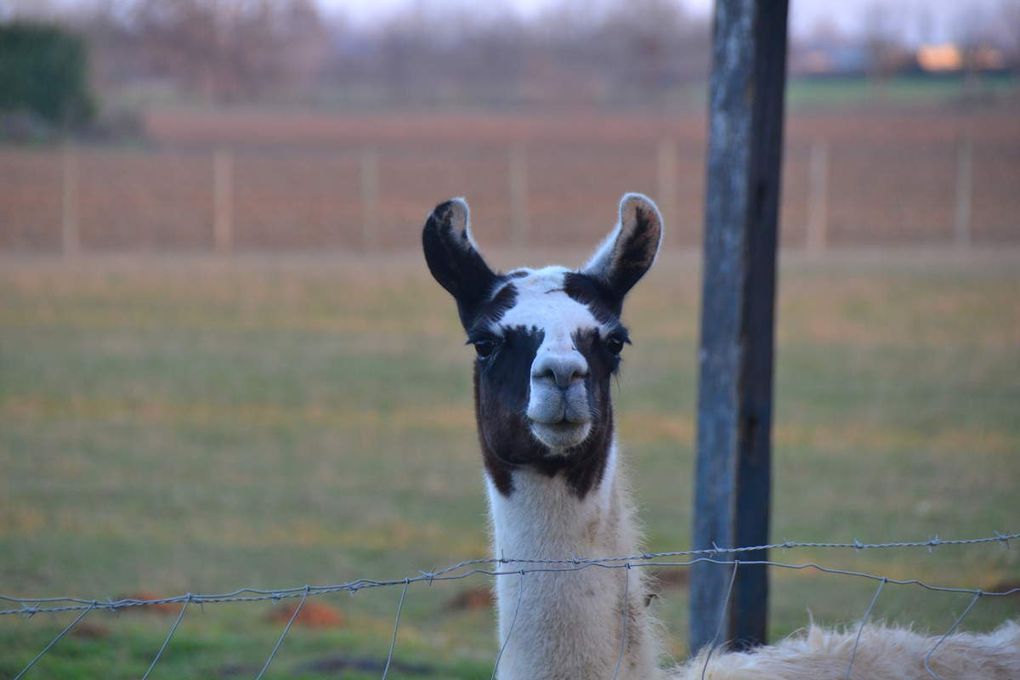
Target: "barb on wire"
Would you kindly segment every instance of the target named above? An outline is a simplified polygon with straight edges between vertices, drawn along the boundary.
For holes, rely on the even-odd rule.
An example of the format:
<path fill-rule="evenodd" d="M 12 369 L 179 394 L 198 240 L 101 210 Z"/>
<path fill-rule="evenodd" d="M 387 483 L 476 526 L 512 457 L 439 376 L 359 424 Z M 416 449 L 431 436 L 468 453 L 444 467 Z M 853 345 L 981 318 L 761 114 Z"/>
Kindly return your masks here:
<path fill-rule="evenodd" d="M 64 628 L 34 657 L 25 666 L 12 680 L 19 680 L 60 640 L 96 607 L 92 606 L 83 611 Z"/>
<path fill-rule="evenodd" d="M 254 680 L 261 680 L 267 671 L 273 660 L 281 647 L 284 640 L 305 604 L 311 587 L 307 585 L 304 588 L 304 593 L 300 601 L 295 608 L 264 664 Z"/>
<path fill-rule="evenodd" d="M 709 663 L 712 657 L 722 633 L 727 617 L 727 612 L 731 598 L 737 574 L 738 569 L 741 563 L 739 560 L 734 560 L 731 576 L 724 599 L 721 605 L 720 614 L 716 631 L 710 643 L 708 652 L 701 673 L 701 680 L 705 679 Z"/>
<path fill-rule="evenodd" d="M 1011 537 L 1010 535 L 1003 534 L 997 531 L 996 530 L 995 535 L 997 539 L 1000 543 L 1003 549 L 1008 550 L 1010 547 L 1009 541 Z"/>
<path fill-rule="evenodd" d="M 410 579 L 405 579 L 403 588 L 401 592 L 397 607 L 393 630 L 390 644 L 382 676 L 382 680 L 386 680 L 387 676 L 392 660 L 396 644 L 401 615 L 404 602 L 410 582 Z"/>
<path fill-rule="evenodd" d="M 148 680 L 151 673 L 161 658 L 168 645 L 178 628 L 183 618 L 188 605 L 191 601 L 192 595 L 189 593 L 183 603 L 176 619 L 169 630 L 167 635 L 149 666 L 143 675 L 141 680 Z"/>
<path fill-rule="evenodd" d="M 924 660 L 924 667 L 927 673 L 935 680 L 942 680 L 940 676 L 934 672 L 930 665 L 931 658 L 935 652 L 957 629 L 963 620 L 975 606 L 984 593 L 978 589 L 973 595 L 969 603 L 946 632 L 926 654 Z"/>
<path fill-rule="evenodd" d="M 851 680 L 851 673 L 858 649 L 862 633 L 867 623 L 883 589 L 887 582 L 883 577 L 879 584 L 863 616 L 855 638 L 854 646 L 851 652 L 845 678 L 845 680 Z"/>

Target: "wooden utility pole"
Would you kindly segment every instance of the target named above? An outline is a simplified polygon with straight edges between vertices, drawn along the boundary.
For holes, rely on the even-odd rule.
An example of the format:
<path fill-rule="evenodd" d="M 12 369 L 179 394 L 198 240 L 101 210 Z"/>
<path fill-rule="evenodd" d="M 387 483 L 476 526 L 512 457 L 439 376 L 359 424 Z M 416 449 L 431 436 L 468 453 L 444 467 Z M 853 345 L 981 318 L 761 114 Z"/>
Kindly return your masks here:
<path fill-rule="evenodd" d="M 657 200 L 665 223 L 670 229 L 676 229 L 678 219 L 677 190 L 679 181 L 677 163 L 678 147 L 675 139 L 669 138 L 659 140 L 658 149 L 658 168 L 657 172 L 658 186 Z"/>
<path fill-rule="evenodd" d="M 216 150 L 213 156 L 213 193 L 214 197 L 213 244 L 215 252 L 222 255 L 227 255 L 232 252 L 234 243 L 234 169 L 233 154 L 227 150 Z"/>
<path fill-rule="evenodd" d="M 713 30 L 713 61 L 710 90 L 701 329 L 694 534 L 694 549 L 728 548 L 766 544 L 769 533 L 775 279 L 782 148 L 788 0 L 716 0 Z M 732 566 L 701 562 L 692 568 L 690 650 L 719 642 L 743 649 L 766 641 L 768 580 L 765 565 Z M 768 559 L 766 551 L 718 555 L 723 560 L 755 561 Z"/>
<path fill-rule="evenodd" d="M 523 143 L 515 143 L 510 146 L 508 153 L 508 169 L 511 222 L 511 244 L 518 249 L 523 249 L 527 247 L 530 228 L 529 224 L 527 155 L 526 148 Z"/>
<path fill-rule="evenodd" d="M 809 165 L 807 225 L 806 242 L 808 251 L 815 253 L 821 252 L 826 248 L 828 239 L 828 196 L 829 166 L 829 145 L 827 141 L 817 140 L 811 145 Z"/>
<path fill-rule="evenodd" d="M 954 243 L 961 248 L 971 245 L 971 209 L 973 190 L 973 145 L 970 136 L 962 136 L 957 144 L 954 225 Z"/>
<path fill-rule="evenodd" d="M 80 251 L 80 231 L 78 205 L 78 186 L 79 172 L 78 153 L 72 141 L 65 141 L 61 158 L 62 165 L 61 198 L 61 247 L 64 257 L 74 258 Z"/>
<path fill-rule="evenodd" d="M 379 155 L 374 149 L 363 149 L 360 160 L 360 192 L 362 208 L 362 249 L 366 252 L 373 252 L 377 250 L 379 241 L 379 212 L 378 208 L 379 196 Z"/>

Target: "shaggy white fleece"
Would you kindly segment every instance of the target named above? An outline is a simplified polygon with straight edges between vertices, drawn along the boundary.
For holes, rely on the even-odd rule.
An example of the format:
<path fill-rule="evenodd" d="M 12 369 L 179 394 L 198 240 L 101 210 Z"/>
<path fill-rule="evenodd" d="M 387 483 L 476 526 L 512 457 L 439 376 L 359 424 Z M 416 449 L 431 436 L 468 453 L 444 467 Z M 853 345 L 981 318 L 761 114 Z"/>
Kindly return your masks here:
<path fill-rule="evenodd" d="M 805 631 L 793 635 L 780 642 L 748 652 L 715 652 L 703 677 L 707 680 L 842 680 L 847 677 L 847 668 L 857 635 L 857 628 L 834 630 L 812 625 Z M 957 633 L 945 639 L 932 655 L 929 664 L 936 677 L 946 680 L 1020 680 L 1020 624 L 1008 622 L 995 631 L 984 634 Z M 942 636 L 923 635 L 907 629 L 868 624 L 863 630 L 850 676 L 851 680 L 933 680 L 924 665 L 925 657 Z M 703 652 L 677 669 L 670 680 L 700 680 L 708 651 Z"/>

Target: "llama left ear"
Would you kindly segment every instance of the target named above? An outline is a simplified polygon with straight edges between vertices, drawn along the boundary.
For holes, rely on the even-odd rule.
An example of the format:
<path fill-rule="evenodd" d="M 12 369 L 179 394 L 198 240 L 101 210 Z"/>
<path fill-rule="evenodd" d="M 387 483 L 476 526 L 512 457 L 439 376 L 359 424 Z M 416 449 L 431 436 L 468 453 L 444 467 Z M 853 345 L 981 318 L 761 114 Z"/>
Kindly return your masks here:
<path fill-rule="evenodd" d="M 461 198 L 454 198 L 436 206 L 428 218 L 422 232 L 423 250 L 428 267 L 434 278 L 454 297 L 462 323 L 465 328 L 469 327 L 479 307 L 485 300 L 497 278 L 479 253 L 470 232 L 470 215 L 467 202 Z"/>
<path fill-rule="evenodd" d="M 621 199 L 618 224 L 602 243 L 582 270 L 584 274 L 591 276 L 605 283 L 621 300 L 632 287 L 637 283 L 653 264 L 660 246 L 662 230 L 662 218 L 654 202 L 643 194 L 627 193 Z"/>

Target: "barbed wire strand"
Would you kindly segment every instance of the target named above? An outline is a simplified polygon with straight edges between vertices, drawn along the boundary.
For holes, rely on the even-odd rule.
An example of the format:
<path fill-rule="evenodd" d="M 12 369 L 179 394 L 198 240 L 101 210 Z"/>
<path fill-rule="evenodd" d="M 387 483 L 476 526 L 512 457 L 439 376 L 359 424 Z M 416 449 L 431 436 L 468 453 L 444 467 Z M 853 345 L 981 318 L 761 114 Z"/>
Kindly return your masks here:
<path fill-rule="evenodd" d="M 851 674 L 863 631 L 867 623 L 883 589 L 887 582 L 886 579 L 882 579 L 879 584 L 869 604 L 862 617 L 848 663 L 845 680 L 851 680 Z"/>
<path fill-rule="evenodd" d="M 84 610 L 56 635 L 36 656 L 32 658 L 20 672 L 14 676 L 13 680 L 20 680 L 53 646 L 69 632 L 95 608 L 91 607 Z"/>
<path fill-rule="evenodd" d="M 310 586 L 306 585 L 301 599 L 296 606 L 284 628 L 278 638 L 270 654 L 254 680 L 261 680 L 267 671 L 282 645 L 284 640 L 303 608 L 307 600 L 310 588 Z"/>
<path fill-rule="evenodd" d="M 850 576 L 877 581 L 885 580 L 893 585 L 911 585 L 935 592 L 962 593 L 973 594 L 980 591 L 983 596 L 995 597 L 1008 596 L 1020 592 L 1020 586 L 997 592 L 989 592 L 973 587 L 935 585 L 916 579 L 899 579 L 871 573 L 827 567 L 815 562 L 799 563 L 788 563 L 766 560 L 726 560 L 704 557 L 678 562 L 657 560 L 658 553 L 634 557 L 637 563 L 631 563 L 631 568 L 687 567 L 700 563 L 731 565 L 738 561 L 744 566 L 761 565 L 783 569 L 800 570 L 811 569 L 829 574 Z M 222 594 L 210 595 L 197 595 L 193 594 L 149 600 L 126 600 L 97 602 L 94 608 L 112 611 L 134 607 L 181 603 L 187 600 L 198 604 L 241 603 L 297 598 L 303 596 L 303 586 L 288 589 L 272 590 L 245 588 Z M 570 573 L 590 568 L 619 569 L 626 568 L 626 563 L 615 563 L 616 557 L 603 561 L 590 559 L 560 560 L 560 565 L 518 570 L 473 569 L 459 573 L 428 572 L 420 576 L 407 578 L 411 582 L 457 581 L 478 575 L 500 577 L 520 574 L 551 573 Z M 310 587 L 310 596 L 340 592 L 356 593 L 360 590 L 403 585 L 405 578 L 386 580 L 359 579 L 351 582 Z M 50 598 L 50 600 L 77 603 L 65 606 L 51 607 L 23 606 L 17 609 L 0 610 L 0 616 L 51 614 L 81 610 L 92 606 L 92 600 L 69 598 Z M 39 599 L 0 597 L 14 602 L 35 603 L 43 601 Z M 528 562 L 506 559 L 507 562 Z"/>
<path fill-rule="evenodd" d="M 149 666 L 140 680 L 148 680 L 151 673 L 161 658 L 182 621 L 187 608 L 191 601 L 191 595 L 189 592 L 181 607 L 180 611 L 163 642 Z"/>
<path fill-rule="evenodd" d="M 398 603 L 396 611 L 390 646 L 388 652 L 381 680 L 386 680 L 387 676 L 392 660 L 397 640 L 398 633 L 403 605 L 410 583 L 409 579 L 405 579 Z"/>
<path fill-rule="evenodd" d="M 964 609 L 951 626 L 928 652 L 925 656 L 924 661 L 924 668 L 933 680 L 942 680 L 941 676 L 935 673 L 930 664 L 931 658 L 935 652 L 957 629 L 963 620 L 975 606 L 983 594 L 979 589 L 973 596 L 966 608 Z"/>
<path fill-rule="evenodd" d="M 738 570 L 741 563 L 738 559 L 733 562 L 733 567 L 730 579 L 725 596 L 721 605 L 719 618 L 716 630 L 710 643 L 709 648 L 701 674 L 701 680 L 705 680 L 706 675 L 709 663 L 717 646 L 720 637 L 727 618 L 727 612 L 732 594 Z"/>
<path fill-rule="evenodd" d="M 628 563 L 627 568 L 624 572 L 624 588 L 621 609 L 621 632 L 620 647 L 616 664 L 612 680 L 618 680 L 627 642 L 629 614 L 629 603 L 628 599 L 629 595 L 630 565 Z"/>
<path fill-rule="evenodd" d="M 433 572 L 422 572 L 419 576 L 410 578 L 411 582 L 457 580 L 477 574 L 495 576 L 518 574 L 520 570 L 502 572 L 497 569 L 476 568 L 457 574 L 468 567 L 504 564 L 508 562 L 557 568 L 537 568 L 526 571 L 533 573 L 556 571 L 575 571 L 592 566 L 604 568 L 624 568 L 628 562 L 634 567 L 657 566 L 688 566 L 700 562 L 732 565 L 734 561 L 718 560 L 710 556 L 766 550 L 814 548 L 833 549 L 876 550 L 896 548 L 927 548 L 931 550 L 939 546 L 962 546 L 996 542 L 1008 549 L 1010 540 L 1020 539 L 1020 532 L 1007 534 L 997 533 L 993 536 L 970 539 L 947 540 L 934 537 L 924 541 L 893 542 L 868 544 L 857 541 L 850 543 L 786 542 L 759 546 L 640 553 L 635 555 L 592 558 L 538 559 L 481 558 L 465 560 Z M 215 595 L 186 595 L 148 600 L 126 599 L 95 603 L 96 609 L 113 610 L 134 607 L 181 603 L 187 599 L 200 603 L 245 602 L 301 597 L 303 586 L 276 590 L 246 588 Z M 0 616 L 79 611 L 93 605 L 94 600 L 74 597 L 29 598 L 0 595 L 0 601 L 23 605 L 16 609 L 0 610 Z M 310 595 L 338 592 L 356 592 L 362 589 L 402 585 L 405 579 L 378 580 L 359 579 L 351 582 L 310 587 Z M 887 582 L 899 585 L 912 584 L 931 590 L 947 592 L 976 592 L 976 588 L 958 588 L 930 585 L 915 579 L 899 580 L 888 578 Z M 819 567 L 815 562 L 802 565 L 764 561 L 742 561 L 743 564 L 761 564 L 783 568 L 801 568 L 812 567 L 831 573 L 843 573 L 837 569 Z M 660 562 L 664 557 L 705 556 L 682 563 Z M 846 574 L 880 580 L 885 577 L 858 572 L 846 572 Z M 1020 587 L 1004 593 L 984 593 L 984 595 L 1006 595 L 1018 592 Z M 46 607 L 42 604 L 71 603 L 63 606 Z"/>
<path fill-rule="evenodd" d="M 499 665 L 505 650 L 509 643 L 515 627 L 522 602 L 524 589 L 525 577 L 528 572 L 524 570 L 519 570 L 520 578 L 518 589 L 518 596 L 514 612 L 506 635 L 501 645 L 496 658 L 490 680 L 495 680 L 498 672 Z"/>

